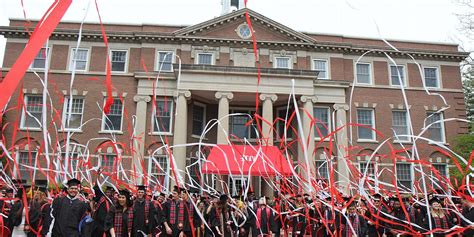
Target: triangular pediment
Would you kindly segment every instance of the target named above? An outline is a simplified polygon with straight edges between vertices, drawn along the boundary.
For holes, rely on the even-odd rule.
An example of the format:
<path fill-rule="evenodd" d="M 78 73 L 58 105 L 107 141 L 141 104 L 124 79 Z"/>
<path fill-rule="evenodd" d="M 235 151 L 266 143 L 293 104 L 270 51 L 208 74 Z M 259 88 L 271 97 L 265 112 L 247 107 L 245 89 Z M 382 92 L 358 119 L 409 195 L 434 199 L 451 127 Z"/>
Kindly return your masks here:
<path fill-rule="evenodd" d="M 242 39 L 237 32 L 239 26 L 247 23 L 246 12 L 248 12 L 255 36 L 258 41 L 292 42 L 303 43 L 314 43 L 314 39 L 300 32 L 294 30 L 270 19 L 258 13 L 247 8 L 239 10 L 195 25 L 184 28 L 173 33 L 177 36 L 192 37 L 234 39 L 240 40 Z"/>

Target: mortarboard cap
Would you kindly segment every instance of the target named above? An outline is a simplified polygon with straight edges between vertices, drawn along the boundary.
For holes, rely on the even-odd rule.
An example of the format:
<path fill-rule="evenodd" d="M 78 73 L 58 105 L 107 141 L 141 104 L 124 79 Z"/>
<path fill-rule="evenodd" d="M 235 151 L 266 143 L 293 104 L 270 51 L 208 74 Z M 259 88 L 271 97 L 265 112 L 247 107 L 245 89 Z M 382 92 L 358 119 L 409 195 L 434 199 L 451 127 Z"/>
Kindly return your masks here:
<path fill-rule="evenodd" d="M 73 186 L 77 186 L 81 184 L 79 183 L 81 183 L 78 179 L 74 178 L 72 179 L 71 179 L 67 181 L 67 185 L 68 187 Z"/>
<path fill-rule="evenodd" d="M 137 185 L 136 188 L 137 186 L 137 190 L 141 190 L 146 191 L 147 187 L 148 186 L 142 185 Z"/>

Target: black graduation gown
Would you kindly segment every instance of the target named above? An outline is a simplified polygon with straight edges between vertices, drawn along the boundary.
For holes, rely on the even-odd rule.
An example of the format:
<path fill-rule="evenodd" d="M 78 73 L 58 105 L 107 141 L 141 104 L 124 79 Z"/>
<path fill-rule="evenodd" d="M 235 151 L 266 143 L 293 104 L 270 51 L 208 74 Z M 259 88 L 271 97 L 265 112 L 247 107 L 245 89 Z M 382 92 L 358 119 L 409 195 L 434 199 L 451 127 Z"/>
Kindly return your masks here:
<path fill-rule="evenodd" d="M 8 228 L 9 228 L 12 232 L 14 227 L 20 225 L 22 220 L 22 216 L 23 208 L 24 206 L 22 201 L 15 201 L 15 203 L 11 205 L 11 210 L 10 210 L 6 224 Z"/>
<path fill-rule="evenodd" d="M 269 207 L 265 207 L 270 210 L 269 212 L 269 216 L 267 216 L 267 211 L 264 209 L 262 209 L 261 214 L 260 224 L 260 228 L 257 228 L 258 210 L 259 209 L 254 210 L 255 214 L 255 216 L 252 223 L 252 236 L 256 237 L 263 234 L 263 235 L 268 234 L 271 230 L 275 228 L 275 224 L 273 212 Z"/>
<path fill-rule="evenodd" d="M 306 219 L 307 221 L 307 216 L 306 210 L 307 212 L 307 207 L 303 205 L 298 208 L 297 206 L 290 214 L 291 216 L 292 222 L 293 236 L 303 236 L 305 233 L 306 226 L 307 224 Z"/>
<path fill-rule="evenodd" d="M 133 208 L 134 216 L 132 232 L 132 236 L 137 237 L 137 236 L 142 237 L 143 233 L 149 235 L 147 234 L 151 234 L 155 226 L 154 215 L 155 211 L 153 203 L 152 203 L 148 200 L 144 199 L 140 200 L 136 199 L 134 203 Z M 145 213 L 146 215 L 145 207 L 148 206 L 148 215 L 146 218 Z"/>
<path fill-rule="evenodd" d="M 96 195 L 94 199 L 98 206 L 96 206 L 94 212 L 92 216 L 94 220 L 94 225 L 92 233 L 92 237 L 103 237 L 105 232 L 106 236 L 107 237 L 111 236 L 109 231 L 113 226 L 113 220 L 115 209 L 113 204 L 103 193 L 97 185 L 94 186 L 94 191 Z"/>
<path fill-rule="evenodd" d="M 153 233 L 156 234 L 160 232 L 161 231 L 165 231 L 165 228 L 163 227 L 164 217 L 164 204 L 157 201 L 156 201 L 152 204 L 154 204 L 154 211 L 153 215 L 154 223 L 154 228 Z"/>
<path fill-rule="evenodd" d="M 390 220 L 394 222 L 393 224 L 387 224 L 388 227 L 386 231 L 386 235 L 390 237 L 391 236 L 396 236 L 389 231 L 392 230 L 405 230 L 404 226 L 408 225 L 402 221 L 406 221 L 406 217 L 404 211 L 400 208 L 399 210 L 395 210 L 390 213 L 393 216 L 397 218 L 397 219 Z"/>
<path fill-rule="evenodd" d="M 191 233 L 193 224 L 190 222 L 190 218 L 192 222 L 192 220 L 190 213 L 194 214 L 194 209 L 192 205 L 189 201 L 184 204 L 183 221 L 183 229 L 181 230 L 178 229 L 178 223 L 179 225 L 178 218 L 179 214 L 180 202 L 184 202 L 182 201 L 176 201 L 170 200 L 164 204 L 165 216 L 164 220 L 168 223 L 173 232 L 174 233 L 170 236 L 178 236 L 181 231 L 183 231 L 186 233 Z M 175 205 L 175 213 L 174 217 L 175 217 L 174 223 L 176 224 L 171 224 L 170 216 L 171 209 L 171 205 Z M 162 231 L 166 233 L 166 230 Z"/>
<path fill-rule="evenodd" d="M 465 208 L 462 213 L 463 217 L 472 222 L 474 222 L 474 207 L 470 208 Z M 474 229 L 470 228 L 468 228 L 461 234 L 466 237 L 470 237 L 474 236 Z M 462 222 L 463 227 L 468 227 L 469 225 L 469 223 L 463 219 Z"/>
<path fill-rule="evenodd" d="M 217 228 L 222 234 L 222 228 L 224 237 L 229 237 L 232 235 L 231 231 L 228 227 L 227 223 L 229 220 L 230 216 L 229 209 L 226 207 L 220 210 L 216 207 L 212 207 L 208 217 L 209 219 L 209 223 L 208 223 L 212 229 L 212 234 L 208 235 L 209 236 L 219 236 L 218 233 Z"/>
<path fill-rule="evenodd" d="M 54 225 L 52 235 L 54 237 L 79 237 L 79 232 L 78 227 L 81 220 L 85 215 L 88 210 L 90 209 L 88 204 L 78 198 L 71 199 L 67 196 L 54 199 L 52 204 L 54 221 Z"/>
<path fill-rule="evenodd" d="M 46 202 L 42 203 L 35 202 L 31 202 L 30 206 L 29 207 L 29 223 L 30 229 L 34 230 L 27 233 L 27 237 L 38 237 L 37 233 L 40 236 L 46 236 L 49 231 L 49 229 L 52 219 L 50 213 L 51 209 L 51 205 L 50 204 Z"/>
<path fill-rule="evenodd" d="M 368 233 L 369 237 L 382 237 L 385 231 L 385 224 L 382 219 L 382 218 L 386 218 L 388 217 L 383 214 L 388 212 L 387 211 L 386 209 L 382 207 L 377 208 L 375 207 L 369 207 L 369 209 L 366 213 L 367 220 L 368 218 L 367 225 Z"/>
<path fill-rule="evenodd" d="M 363 216 L 356 214 L 358 216 L 359 220 L 358 228 L 357 226 L 358 231 L 357 236 L 366 236 L 367 232 L 367 223 Z M 341 236 L 347 236 L 346 230 L 347 231 L 352 231 L 351 227 L 348 226 L 349 225 L 354 225 L 355 218 L 357 218 L 356 216 L 352 216 L 348 215 L 346 219 L 345 216 L 343 220 L 344 226 L 343 235 Z M 351 224 L 347 221 L 351 221 L 353 223 Z M 352 228 L 356 229 L 356 227 L 354 226 L 352 226 Z"/>

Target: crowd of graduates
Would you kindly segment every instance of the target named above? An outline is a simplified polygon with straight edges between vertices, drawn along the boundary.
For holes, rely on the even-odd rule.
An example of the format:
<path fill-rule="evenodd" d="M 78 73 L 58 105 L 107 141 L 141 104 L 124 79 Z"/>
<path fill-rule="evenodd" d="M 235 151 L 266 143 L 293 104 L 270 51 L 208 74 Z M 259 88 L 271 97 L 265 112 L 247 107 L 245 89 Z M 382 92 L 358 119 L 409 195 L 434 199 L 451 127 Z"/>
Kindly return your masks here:
<path fill-rule="evenodd" d="M 0 236 L 32 236 L 75 237 L 83 236 L 106 237 L 168 236 L 179 237 L 189 237 L 222 236 L 226 237 L 269 236 L 315 236 L 368 237 L 377 236 L 448 236 L 474 236 L 474 199 L 468 196 L 460 197 L 449 197 L 434 193 L 421 197 L 410 196 L 404 197 L 397 195 L 389 198 L 375 193 L 370 198 L 354 197 L 342 197 L 326 193 L 313 195 L 304 193 L 284 193 L 278 192 L 272 197 L 257 197 L 250 190 L 243 196 L 230 197 L 225 194 L 190 193 L 186 188 L 176 186 L 168 193 L 152 193 L 144 186 L 139 185 L 130 190 L 109 186 L 101 187 L 97 184 L 91 188 L 83 188 L 78 179 L 70 179 L 62 192 L 56 193 L 49 193 L 46 183 L 38 181 L 32 189 L 18 183 L 15 188 L 3 188 L 1 201 L 2 212 L 0 223 L 3 227 Z"/>

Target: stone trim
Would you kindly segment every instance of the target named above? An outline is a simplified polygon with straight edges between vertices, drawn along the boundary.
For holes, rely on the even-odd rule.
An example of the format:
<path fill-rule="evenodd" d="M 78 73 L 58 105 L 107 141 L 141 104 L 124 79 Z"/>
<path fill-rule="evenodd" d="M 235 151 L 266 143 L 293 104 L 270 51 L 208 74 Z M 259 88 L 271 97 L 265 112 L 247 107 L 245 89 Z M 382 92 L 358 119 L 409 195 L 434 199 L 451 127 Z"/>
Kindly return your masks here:
<path fill-rule="evenodd" d="M 259 97 L 260 100 L 263 101 L 267 100 L 271 100 L 271 102 L 275 102 L 278 98 L 276 94 L 260 94 Z"/>
<path fill-rule="evenodd" d="M 118 93 L 115 91 L 112 92 L 112 97 L 118 97 Z M 109 96 L 108 95 L 107 92 L 102 91 L 102 95 L 105 97 Z M 127 92 L 123 92 L 122 95 L 122 97 L 126 97 L 128 94 Z"/>
<path fill-rule="evenodd" d="M 218 101 L 219 100 L 222 98 L 226 98 L 230 101 L 232 100 L 234 96 L 232 92 L 217 92 L 215 93 L 215 97 Z"/>
<path fill-rule="evenodd" d="M 393 109 L 400 110 L 405 110 L 407 109 L 405 105 L 403 104 L 393 105 L 395 104 L 389 104 L 390 107 L 393 111 Z M 408 109 L 411 109 L 412 106 L 410 105 L 408 105 Z"/>
<path fill-rule="evenodd" d="M 297 52 L 295 51 L 289 51 L 282 49 L 280 50 L 270 50 L 269 53 L 269 62 L 273 63 L 274 56 L 275 57 L 290 57 L 293 64 L 296 64 L 297 62 Z"/>
<path fill-rule="evenodd" d="M 358 108 L 375 108 L 377 105 L 377 103 L 372 103 L 364 102 L 360 103 L 358 102 L 354 102 L 354 106 Z"/>
<path fill-rule="evenodd" d="M 219 60 L 220 48 L 221 47 L 210 47 L 206 45 L 202 46 L 192 46 L 191 49 L 191 58 L 194 59 L 198 53 L 212 53 L 215 60 Z"/>

